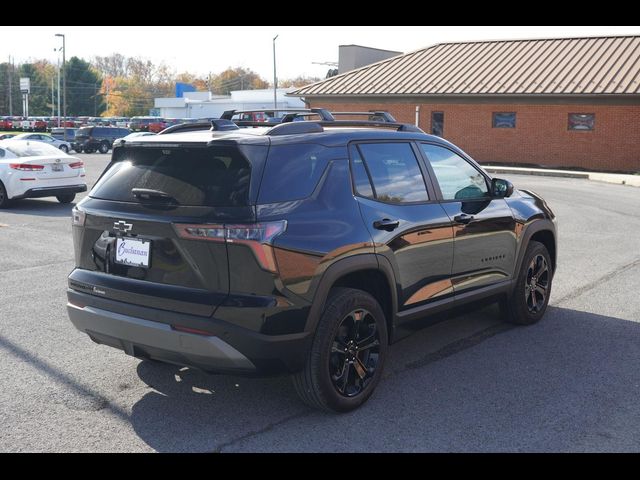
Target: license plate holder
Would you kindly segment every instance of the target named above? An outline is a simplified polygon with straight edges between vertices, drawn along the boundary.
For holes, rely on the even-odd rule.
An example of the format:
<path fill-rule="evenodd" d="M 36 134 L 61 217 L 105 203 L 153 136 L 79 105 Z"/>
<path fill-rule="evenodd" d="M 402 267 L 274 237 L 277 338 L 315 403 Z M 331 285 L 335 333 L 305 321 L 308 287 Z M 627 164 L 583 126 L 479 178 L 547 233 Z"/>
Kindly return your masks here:
<path fill-rule="evenodd" d="M 53 164 L 52 167 L 52 171 L 55 172 L 60 172 L 64 171 L 64 166 L 61 164 Z"/>
<path fill-rule="evenodd" d="M 143 239 L 128 237 L 118 237 L 116 243 L 115 262 L 119 264 L 145 268 L 149 268 L 150 264 L 151 250 L 151 241 Z"/>

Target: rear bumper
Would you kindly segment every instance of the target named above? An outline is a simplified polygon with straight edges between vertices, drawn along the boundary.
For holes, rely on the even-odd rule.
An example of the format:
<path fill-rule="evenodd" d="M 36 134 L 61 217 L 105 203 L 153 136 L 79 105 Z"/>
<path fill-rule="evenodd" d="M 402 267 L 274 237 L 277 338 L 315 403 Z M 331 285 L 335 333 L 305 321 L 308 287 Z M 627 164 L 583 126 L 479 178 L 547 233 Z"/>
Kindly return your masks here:
<path fill-rule="evenodd" d="M 27 190 L 22 194 L 11 198 L 13 199 L 37 198 L 57 196 L 60 195 L 73 194 L 87 191 L 87 184 L 82 184 L 80 185 L 74 185 L 54 187 L 46 187 L 34 188 Z"/>
<path fill-rule="evenodd" d="M 77 329 L 86 333 L 96 342 L 124 350 L 128 355 L 152 358 L 182 365 L 194 366 L 205 370 L 213 368 L 225 371 L 254 372 L 256 367 L 244 355 L 216 336 L 205 336 L 175 331 L 168 325 L 87 306 L 82 307 L 68 304 L 67 309 L 71 321 Z"/>
<path fill-rule="evenodd" d="M 137 305 L 109 299 L 71 289 L 67 289 L 68 300 L 67 309 L 71 321 L 77 329 L 86 333 L 96 342 L 124 350 L 127 354 L 141 358 L 150 358 L 179 365 L 192 367 L 212 373 L 226 373 L 256 375 L 266 375 L 295 372 L 303 368 L 313 336 L 307 332 L 282 335 L 267 335 L 244 328 L 219 318 L 207 318 Z M 209 333 L 205 335 L 177 330 L 173 327 L 192 329 Z"/>

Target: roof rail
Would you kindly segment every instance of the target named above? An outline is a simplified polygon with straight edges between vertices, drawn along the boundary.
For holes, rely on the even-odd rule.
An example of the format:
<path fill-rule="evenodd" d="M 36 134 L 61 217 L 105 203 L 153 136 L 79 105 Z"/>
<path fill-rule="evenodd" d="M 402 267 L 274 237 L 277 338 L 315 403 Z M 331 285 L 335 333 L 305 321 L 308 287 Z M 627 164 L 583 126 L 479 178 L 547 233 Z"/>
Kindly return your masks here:
<path fill-rule="evenodd" d="M 171 126 L 159 132 L 158 135 L 180 132 L 192 131 L 210 129 L 212 125 L 211 126 L 211 122 L 199 122 L 195 123 L 183 123 Z"/>
<path fill-rule="evenodd" d="M 226 131 L 239 129 L 239 127 L 232 121 L 221 119 L 214 119 L 205 122 L 187 123 L 178 124 L 167 128 L 158 133 L 158 135 L 171 133 L 202 130 L 208 129 L 212 131 Z"/>
<path fill-rule="evenodd" d="M 288 135 L 292 134 L 315 133 L 319 133 L 325 131 L 320 122 L 306 121 L 302 122 L 291 122 L 278 124 L 269 130 L 266 134 L 270 136 Z"/>
<path fill-rule="evenodd" d="M 425 133 L 422 129 L 412 124 L 393 122 L 366 121 L 354 120 L 337 120 L 339 121 L 318 122 L 321 126 L 330 127 L 352 127 L 385 128 L 395 129 L 398 131 L 410 132 Z"/>
<path fill-rule="evenodd" d="M 339 116 L 365 116 L 369 117 L 369 121 L 377 121 L 382 122 L 397 123 L 397 121 L 390 113 L 386 111 L 375 110 L 371 110 L 366 112 L 353 111 L 335 112 L 331 112 L 334 117 Z"/>
<path fill-rule="evenodd" d="M 227 120 L 232 120 L 233 116 L 238 114 L 249 113 L 270 112 L 299 113 L 318 114 L 323 121 L 329 121 L 334 120 L 333 116 L 327 109 L 321 108 L 302 109 L 298 108 L 278 108 L 274 109 L 268 108 L 261 108 L 263 109 L 241 110 L 230 110 L 223 112 L 220 118 Z M 253 123 L 260 123 L 264 124 L 269 122 L 250 122 Z M 246 121 L 239 120 L 235 122 L 244 122 Z"/>

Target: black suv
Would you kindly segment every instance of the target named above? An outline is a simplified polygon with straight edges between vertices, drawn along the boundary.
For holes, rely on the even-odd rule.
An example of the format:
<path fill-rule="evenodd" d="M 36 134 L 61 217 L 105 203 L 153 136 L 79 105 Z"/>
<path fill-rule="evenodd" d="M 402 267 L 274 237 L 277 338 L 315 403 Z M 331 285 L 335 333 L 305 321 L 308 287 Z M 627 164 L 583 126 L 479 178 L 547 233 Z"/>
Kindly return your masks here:
<path fill-rule="evenodd" d="M 214 120 L 209 130 L 197 124 L 172 127 L 159 135 L 117 142 L 111 162 L 88 196 L 72 211 L 76 266 L 68 281 L 68 313 L 73 324 L 97 342 L 121 349 L 131 355 L 221 373 L 260 374 L 291 373 L 298 393 L 307 404 L 327 410 L 348 411 L 366 402 L 380 379 L 389 346 L 433 314 L 479 300 L 500 301 L 507 320 L 528 325 L 540 320 L 546 309 L 556 265 L 556 228 L 554 215 L 542 198 L 531 192 L 515 190 L 508 181 L 489 177 L 474 161 L 453 144 L 409 125 L 348 121 L 289 122 L 270 127 L 240 129 L 228 120 Z"/>
<path fill-rule="evenodd" d="M 101 153 L 106 154 L 112 147 L 114 140 L 127 136 L 131 132 L 128 128 L 110 127 L 91 126 L 80 128 L 76 131 L 72 146 L 75 151 L 79 153 L 83 152 L 90 153 L 97 151 Z"/>

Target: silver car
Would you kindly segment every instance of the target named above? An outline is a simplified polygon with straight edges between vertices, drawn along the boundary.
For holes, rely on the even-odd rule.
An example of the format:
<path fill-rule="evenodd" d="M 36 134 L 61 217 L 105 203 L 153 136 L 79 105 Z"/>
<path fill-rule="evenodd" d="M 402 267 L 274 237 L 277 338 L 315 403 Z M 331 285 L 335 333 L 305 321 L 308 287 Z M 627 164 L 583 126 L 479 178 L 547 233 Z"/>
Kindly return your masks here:
<path fill-rule="evenodd" d="M 10 140 L 21 140 L 36 141 L 45 143 L 53 146 L 67 153 L 71 150 L 71 144 L 65 141 L 56 139 L 50 135 L 42 133 L 25 133 L 13 136 Z"/>

